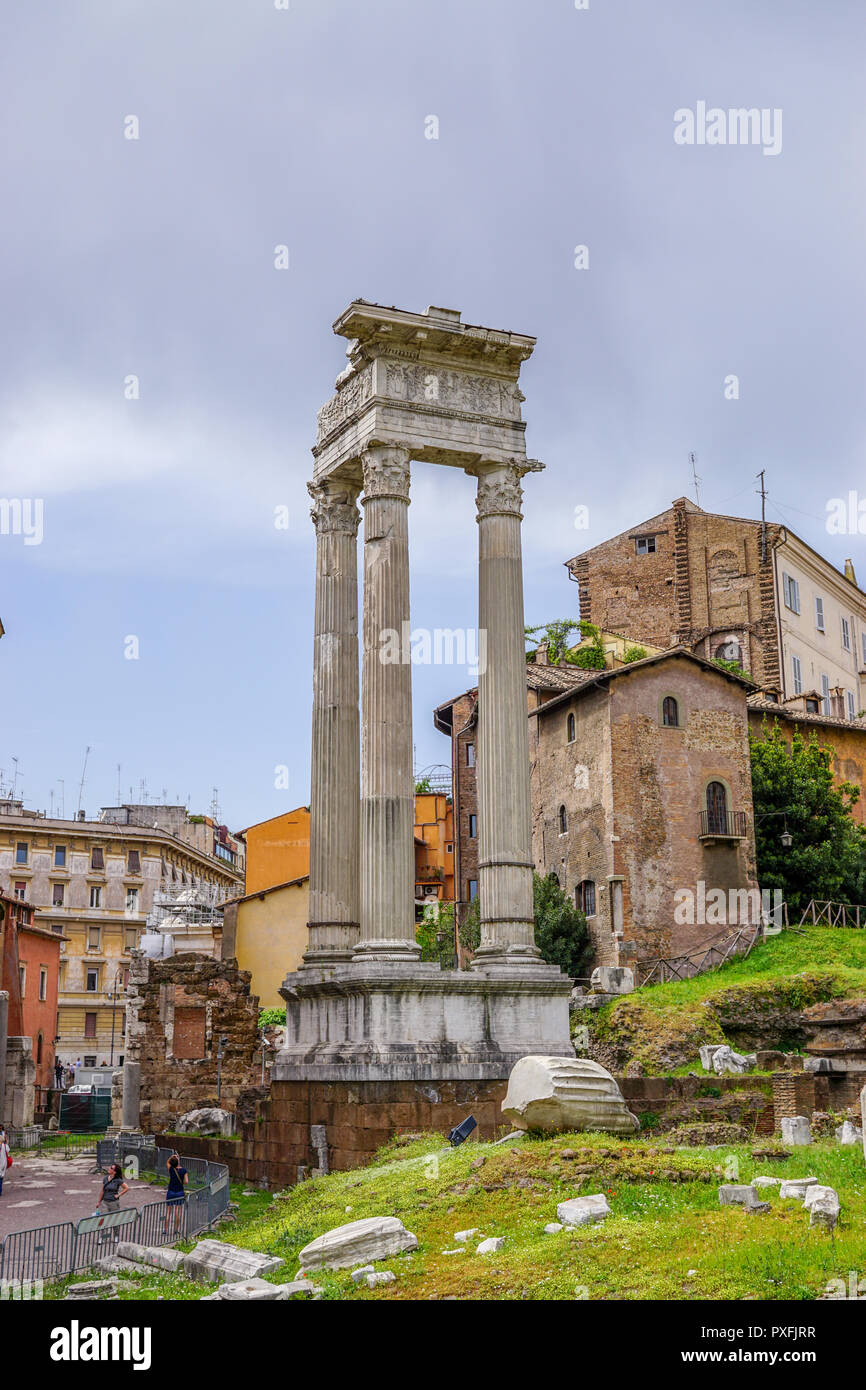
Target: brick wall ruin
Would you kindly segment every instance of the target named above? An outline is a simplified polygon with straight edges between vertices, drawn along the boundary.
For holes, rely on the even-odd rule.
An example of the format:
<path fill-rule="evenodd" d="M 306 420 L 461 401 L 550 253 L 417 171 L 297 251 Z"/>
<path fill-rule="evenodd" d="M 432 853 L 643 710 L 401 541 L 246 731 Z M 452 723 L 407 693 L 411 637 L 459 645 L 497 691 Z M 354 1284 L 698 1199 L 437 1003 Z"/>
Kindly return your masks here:
<path fill-rule="evenodd" d="M 141 952 L 132 953 L 127 1005 L 127 1061 L 140 1065 L 141 1088 L 140 1111 L 142 1129 L 149 1133 L 171 1128 L 176 1119 L 191 1109 L 217 1103 L 218 1039 L 225 1038 L 221 1063 L 220 1105 L 233 1112 L 240 1092 L 256 1082 L 260 1071 L 258 1022 L 259 1000 L 250 994 L 250 973 L 240 971 L 235 960 L 219 961 L 195 952 L 153 961 Z"/>

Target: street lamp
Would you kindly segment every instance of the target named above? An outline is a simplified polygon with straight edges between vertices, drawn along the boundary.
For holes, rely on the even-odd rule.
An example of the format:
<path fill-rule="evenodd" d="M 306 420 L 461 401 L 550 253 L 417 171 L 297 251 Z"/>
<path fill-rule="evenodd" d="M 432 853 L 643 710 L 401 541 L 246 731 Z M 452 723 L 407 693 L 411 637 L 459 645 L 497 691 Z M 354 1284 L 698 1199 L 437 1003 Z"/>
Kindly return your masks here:
<path fill-rule="evenodd" d="M 784 828 L 779 840 L 784 848 L 790 848 L 793 842 L 793 838 L 787 827 L 787 815 L 786 811 L 774 811 L 772 812 L 763 813 L 755 818 L 756 823 L 766 818 L 781 815 L 784 817 Z"/>

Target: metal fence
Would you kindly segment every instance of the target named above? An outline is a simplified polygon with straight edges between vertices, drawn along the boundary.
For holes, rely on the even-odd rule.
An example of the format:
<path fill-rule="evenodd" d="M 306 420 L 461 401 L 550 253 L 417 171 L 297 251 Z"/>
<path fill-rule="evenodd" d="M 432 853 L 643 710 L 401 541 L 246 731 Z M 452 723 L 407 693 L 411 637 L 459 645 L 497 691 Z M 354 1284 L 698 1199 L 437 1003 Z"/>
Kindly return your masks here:
<path fill-rule="evenodd" d="M 66 1159 L 80 1156 L 97 1155 L 99 1141 L 104 1137 L 100 1133 L 88 1134 L 71 1133 L 58 1130 L 46 1130 L 33 1126 L 25 1128 L 11 1128 L 6 1132 L 10 1148 L 26 1150 L 36 1149 L 42 1154 Z"/>
<path fill-rule="evenodd" d="M 8 1234 L 0 1243 L 0 1281 L 51 1279 L 91 1267 L 102 1257 L 115 1253 L 119 1241 L 129 1241 L 151 1246 L 173 1244 L 207 1228 L 228 1209 L 230 1195 L 228 1166 L 193 1157 L 180 1157 L 189 1175 L 189 1188 L 177 1230 L 175 1224 L 177 1209 L 167 1205 L 164 1198 L 135 1209 L 135 1220 L 112 1229 L 79 1231 L 80 1223 L 67 1222 Z M 100 1168 L 116 1161 L 129 1168 L 134 1157 L 140 1175 L 151 1175 L 153 1182 L 167 1181 L 167 1163 L 172 1151 L 141 1140 L 125 1138 L 99 1141 L 97 1155 Z"/>

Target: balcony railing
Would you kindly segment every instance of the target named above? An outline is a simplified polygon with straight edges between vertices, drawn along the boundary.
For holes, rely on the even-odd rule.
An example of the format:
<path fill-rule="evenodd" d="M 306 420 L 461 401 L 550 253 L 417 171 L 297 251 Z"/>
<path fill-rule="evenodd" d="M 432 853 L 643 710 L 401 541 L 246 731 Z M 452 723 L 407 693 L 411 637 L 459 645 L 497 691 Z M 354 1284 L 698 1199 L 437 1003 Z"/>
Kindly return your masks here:
<path fill-rule="evenodd" d="M 735 840 L 745 838 L 746 834 L 746 813 L 741 811 L 725 812 L 702 810 L 700 814 L 700 828 L 699 839 Z"/>

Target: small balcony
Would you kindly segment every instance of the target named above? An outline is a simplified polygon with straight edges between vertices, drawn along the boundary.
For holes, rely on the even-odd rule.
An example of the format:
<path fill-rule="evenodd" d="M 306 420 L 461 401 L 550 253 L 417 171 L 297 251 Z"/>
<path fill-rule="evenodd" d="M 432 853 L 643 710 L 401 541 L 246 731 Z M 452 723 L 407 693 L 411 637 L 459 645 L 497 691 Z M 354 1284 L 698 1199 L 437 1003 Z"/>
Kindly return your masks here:
<path fill-rule="evenodd" d="M 746 813 L 741 811 L 726 812 L 717 810 L 702 810 L 700 814 L 699 840 L 704 843 L 730 843 L 745 839 L 747 823 Z"/>

